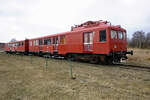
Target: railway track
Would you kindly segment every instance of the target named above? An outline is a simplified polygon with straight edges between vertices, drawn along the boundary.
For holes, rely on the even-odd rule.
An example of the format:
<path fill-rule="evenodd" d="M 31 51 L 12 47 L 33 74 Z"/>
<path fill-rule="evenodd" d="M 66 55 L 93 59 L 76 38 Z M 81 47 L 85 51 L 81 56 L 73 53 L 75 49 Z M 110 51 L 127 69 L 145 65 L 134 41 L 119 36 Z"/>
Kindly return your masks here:
<path fill-rule="evenodd" d="M 131 64 L 124 64 L 120 63 L 116 63 L 111 65 L 106 65 L 107 66 L 113 67 L 117 67 L 125 69 L 130 69 L 135 70 L 146 71 L 150 72 L 150 66 L 141 65 Z M 58 59 L 63 60 L 61 59 L 66 60 L 64 58 L 55 58 L 53 59 Z M 81 62 L 85 63 L 89 63 L 90 62 L 80 61 Z M 4 52 L 0 52 L 0 54 L 4 54 Z M 54 57 L 50 57 L 48 58 L 52 58 Z M 99 65 L 101 64 L 97 64 L 95 65 Z M 104 66 L 105 66 L 105 65 L 104 65 Z"/>
<path fill-rule="evenodd" d="M 113 66 L 122 68 L 127 69 L 139 70 L 142 71 L 140 70 L 145 71 L 146 71 L 150 72 L 150 66 L 141 65 L 129 64 L 114 64 Z"/>

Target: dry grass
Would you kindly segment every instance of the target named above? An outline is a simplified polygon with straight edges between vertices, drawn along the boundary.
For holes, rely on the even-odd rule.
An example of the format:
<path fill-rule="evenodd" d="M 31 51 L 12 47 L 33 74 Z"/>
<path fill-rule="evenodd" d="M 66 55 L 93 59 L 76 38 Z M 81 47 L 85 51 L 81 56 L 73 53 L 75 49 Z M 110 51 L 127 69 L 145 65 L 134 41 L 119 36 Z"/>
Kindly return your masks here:
<path fill-rule="evenodd" d="M 26 56 L 22 57 L 23 56 L 11 55 L 1 54 L 0 57 L 0 100 L 150 100 L 150 70 L 148 69 L 141 70 L 130 67 L 130 68 L 119 66 L 111 66 L 97 65 L 79 62 L 69 62 L 65 60 L 48 59 L 48 67 L 45 66 L 45 59 L 40 57 L 33 57 L 33 61 L 30 65 L 30 57 Z M 73 67 L 73 75 L 77 78 L 74 80 L 70 79 L 69 73 L 69 69 L 70 63 Z"/>
<path fill-rule="evenodd" d="M 128 58 L 129 56 L 128 62 L 132 62 L 138 64 L 142 65 L 140 64 L 145 65 L 149 65 L 150 67 L 150 49 L 139 49 L 135 48 L 131 48 L 128 50 L 133 50 L 134 51 L 134 55 L 132 56 L 129 55 Z"/>

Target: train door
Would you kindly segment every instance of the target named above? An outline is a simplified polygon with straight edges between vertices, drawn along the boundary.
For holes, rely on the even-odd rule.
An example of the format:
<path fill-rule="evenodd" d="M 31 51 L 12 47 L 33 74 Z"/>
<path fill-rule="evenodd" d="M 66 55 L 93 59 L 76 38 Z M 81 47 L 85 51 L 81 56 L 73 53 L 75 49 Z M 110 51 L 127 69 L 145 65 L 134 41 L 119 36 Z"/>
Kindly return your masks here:
<path fill-rule="evenodd" d="M 84 42 L 84 51 L 89 52 L 93 50 L 93 32 L 85 32 L 84 35 L 84 40 L 83 38 Z"/>
<path fill-rule="evenodd" d="M 39 42 L 39 49 L 41 53 L 43 50 L 42 46 L 43 42 L 42 44 L 42 39 L 40 39 Z"/>
<path fill-rule="evenodd" d="M 58 52 L 58 37 L 54 37 L 53 40 L 53 42 L 54 52 Z"/>

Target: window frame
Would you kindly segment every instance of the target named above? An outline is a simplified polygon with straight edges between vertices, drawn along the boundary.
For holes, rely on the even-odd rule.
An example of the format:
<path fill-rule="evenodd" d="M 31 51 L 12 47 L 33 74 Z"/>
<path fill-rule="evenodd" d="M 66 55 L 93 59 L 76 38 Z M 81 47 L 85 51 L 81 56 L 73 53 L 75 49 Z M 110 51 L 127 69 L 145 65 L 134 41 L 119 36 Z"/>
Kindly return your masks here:
<path fill-rule="evenodd" d="M 110 35 L 111 39 L 117 39 L 117 31 L 115 30 L 110 30 Z M 112 31 L 115 32 L 115 36 L 114 33 L 113 34 L 113 38 L 112 35 Z"/>
<path fill-rule="evenodd" d="M 53 37 L 53 41 L 52 39 L 53 43 L 54 44 L 59 44 L 59 40 L 58 36 Z"/>
<path fill-rule="evenodd" d="M 60 44 L 65 44 L 66 42 L 66 36 L 65 35 L 61 35 L 60 38 Z M 63 42 L 62 40 L 63 38 Z"/>
<path fill-rule="evenodd" d="M 48 39 L 46 37 L 44 40 L 43 38 L 44 44 L 42 45 L 47 45 L 48 43 Z"/>
<path fill-rule="evenodd" d="M 32 46 L 32 41 L 30 41 L 29 46 Z"/>
<path fill-rule="evenodd" d="M 122 31 L 118 31 L 118 38 L 119 40 L 123 40 L 123 36 L 124 36 Z M 121 39 L 120 37 L 121 35 Z"/>
<path fill-rule="evenodd" d="M 99 42 L 102 42 L 106 42 L 107 40 L 107 30 L 105 29 L 101 30 L 99 30 Z M 105 41 L 103 38 L 103 41 L 101 39 L 101 33 L 102 31 L 105 32 Z"/>
<path fill-rule="evenodd" d="M 22 47 L 24 44 L 22 40 L 22 42 Z"/>
<path fill-rule="evenodd" d="M 47 45 L 51 45 L 52 43 L 52 39 L 51 38 L 47 38 Z"/>
<path fill-rule="evenodd" d="M 123 32 L 123 39 L 126 40 L 127 38 L 126 32 Z"/>
<path fill-rule="evenodd" d="M 42 40 L 44 39 L 39 39 L 39 45 L 43 45 L 43 41 Z"/>
<path fill-rule="evenodd" d="M 39 44 L 39 40 L 34 40 L 34 46 L 38 46 Z"/>
<path fill-rule="evenodd" d="M 86 44 L 92 44 L 93 42 L 93 38 L 94 32 L 92 31 L 88 31 L 90 32 L 84 32 L 83 35 L 83 43 Z"/>

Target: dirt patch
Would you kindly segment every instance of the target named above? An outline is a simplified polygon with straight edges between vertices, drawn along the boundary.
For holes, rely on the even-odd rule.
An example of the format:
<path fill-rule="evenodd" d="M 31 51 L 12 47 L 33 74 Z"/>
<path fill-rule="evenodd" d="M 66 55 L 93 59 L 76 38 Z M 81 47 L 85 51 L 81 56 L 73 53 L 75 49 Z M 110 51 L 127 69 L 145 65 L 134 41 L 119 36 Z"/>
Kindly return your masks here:
<path fill-rule="evenodd" d="M 148 59 L 150 62 L 150 57 Z"/>

